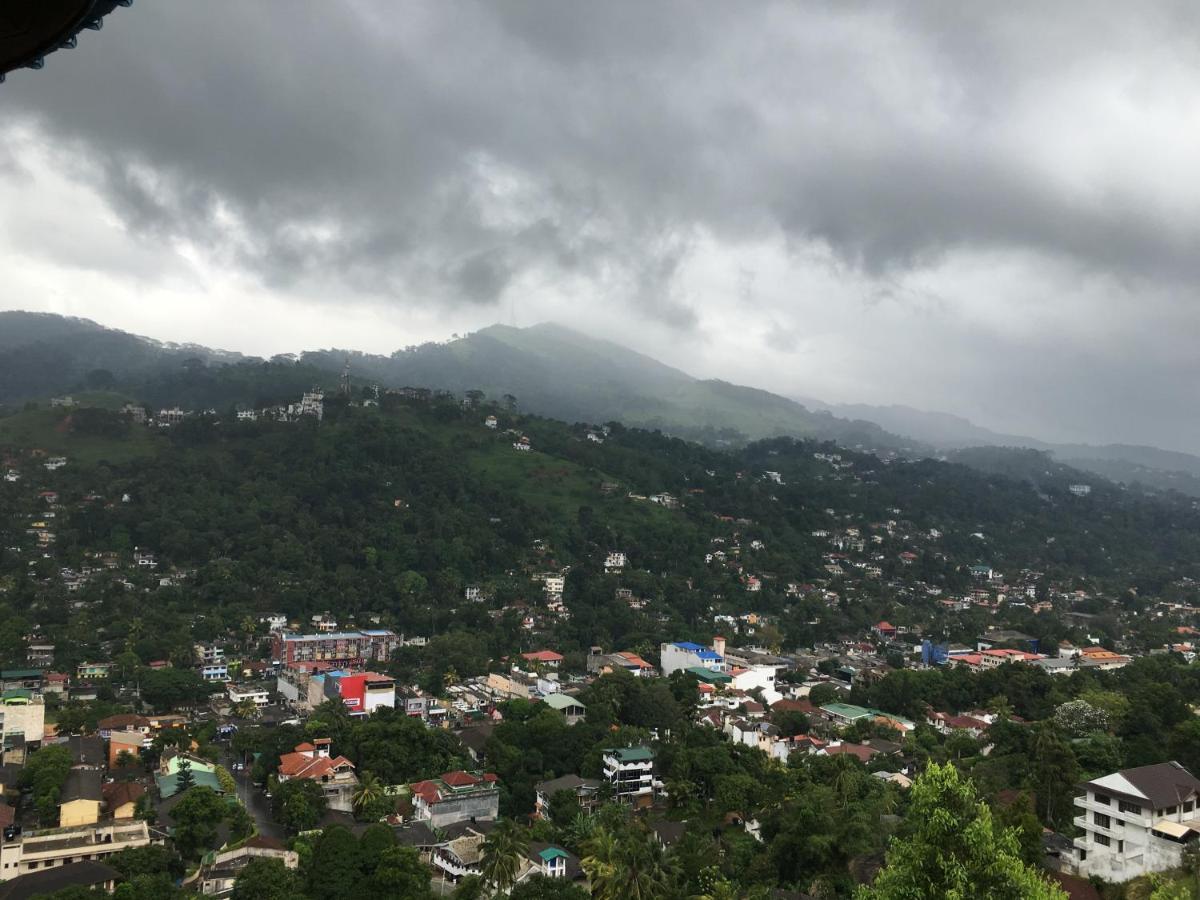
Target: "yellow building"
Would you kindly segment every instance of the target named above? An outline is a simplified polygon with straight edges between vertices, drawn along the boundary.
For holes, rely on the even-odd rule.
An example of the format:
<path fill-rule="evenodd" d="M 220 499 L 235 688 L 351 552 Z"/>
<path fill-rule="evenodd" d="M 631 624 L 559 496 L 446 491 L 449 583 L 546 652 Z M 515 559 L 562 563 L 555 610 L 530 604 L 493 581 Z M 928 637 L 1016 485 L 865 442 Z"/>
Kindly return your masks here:
<path fill-rule="evenodd" d="M 102 773 L 97 770 L 74 769 L 70 772 L 60 794 L 59 813 L 59 827 L 71 827 L 96 824 L 99 818 L 102 795 Z"/>

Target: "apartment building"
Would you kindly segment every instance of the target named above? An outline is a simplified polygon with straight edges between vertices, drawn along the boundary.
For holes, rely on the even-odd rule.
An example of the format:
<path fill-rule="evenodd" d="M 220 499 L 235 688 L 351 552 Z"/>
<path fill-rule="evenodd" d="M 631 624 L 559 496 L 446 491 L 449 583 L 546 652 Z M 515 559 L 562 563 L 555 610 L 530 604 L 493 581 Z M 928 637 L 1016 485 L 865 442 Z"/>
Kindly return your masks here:
<path fill-rule="evenodd" d="M 1087 877 L 1096 876 L 1115 882 L 1122 882 L 1150 873 L 1179 867 L 1183 846 L 1200 838 L 1200 781 L 1178 763 L 1170 762 L 1123 770 L 1086 783 L 1082 794 L 1074 798 L 1080 813 L 1073 821 L 1085 833 L 1076 839 L 1069 861 L 1076 874 Z"/>

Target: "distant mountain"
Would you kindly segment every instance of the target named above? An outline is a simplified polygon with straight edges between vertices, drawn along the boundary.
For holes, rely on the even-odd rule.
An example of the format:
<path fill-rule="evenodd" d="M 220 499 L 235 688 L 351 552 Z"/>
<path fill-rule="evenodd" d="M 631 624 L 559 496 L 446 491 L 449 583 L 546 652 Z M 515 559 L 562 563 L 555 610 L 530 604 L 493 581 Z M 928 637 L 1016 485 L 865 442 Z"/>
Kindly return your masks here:
<path fill-rule="evenodd" d="M 106 327 L 87 319 L 18 311 L 0 311 L 0 403 L 11 403 L 90 388 L 106 388 L 115 383 L 129 383 L 180 366 L 188 359 L 197 359 L 206 363 L 231 363 L 246 359 L 242 355 L 189 344 L 167 344 Z"/>
<path fill-rule="evenodd" d="M 962 417 L 946 413 L 925 411 L 902 405 L 878 406 L 863 404 L 825 404 L 807 399 L 814 408 L 826 410 L 835 415 L 869 420 L 889 431 L 944 451 L 991 447 L 1025 448 L 1049 453 L 1057 462 L 1125 484 L 1139 484 L 1161 490 L 1174 490 L 1200 497 L 1200 456 L 1147 446 L 1122 444 L 1093 445 L 1051 443 L 1027 436 L 999 433 L 973 423 Z M 958 454 L 955 459 L 972 465 L 974 456 Z"/>
<path fill-rule="evenodd" d="M 569 421 L 616 421 L 709 442 L 734 441 L 788 435 L 830 440 L 852 447 L 922 451 L 928 449 L 890 434 L 872 422 L 842 419 L 825 412 L 815 412 L 794 401 L 769 392 L 716 380 L 699 379 L 617 344 L 589 337 L 557 324 L 547 323 L 525 328 L 495 325 L 445 344 L 428 344 L 400 351 L 388 357 L 333 350 L 304 353 L 302 360 L 323 369 L 340 368 L 348 357 L 353 374 L 376 379 L 382 384 L 437 388 L 459 392 L 478 388 L 494 399 L 507 394 L 517 397 L 522 409 Z"/>
<path fill-rule="evenodd" d="M 989 430 L 961 417 L 904 406 L 830 405 L 814 399 L 791 399 L 763 390 L 693 376 L 617 344 L 587 336 L 552 322 L 525 328 L 495 325 L 450 342 L 409 347 L 386 356 L 334 349 L 304 352 L 297 362 L 263 360 L 191 344 L 170 344 L 107 328 L 89 320 L 28 312 L 0 312 L 0 404 L 10 405 L 72 391 L 116 388 L 151 403 L 215 406 L 231 402 L 266 403 L 321 382 L 330 388 L 349 359 L 352 380 L 372 380 L 383 386 L 411 386 L 462 392 L 478 388 L 496 400 L 511 394 L 526 411 L 568 421 L 621 422 L 711 444 L 738 444 L 751 440 L 788 435 L 830 441 L 854 449 L 895 451 L 909 456 L 944 455 L 978 467 L 994 456 L 956 452 L 976 448 L 1024 448 L 1050 454 L 1055 462 L 1120 483 L 1181 492 L 1200 498 L 1200 457 L 1146 446 L 1058 444 Z"/>
<path fill-rule="evenodd" d="M 59 395 L 101 391 L 130 397 L 154 406 L 178 404 L 187 408 L 210 408 L 242 402 L 263 406 L 290 398 L 317 383 L 329 382 L 337 377 L 291 361 L 271 362 L 198 345 L 167 343 L 105 327 L 86 319 L 16 311 L 0 311 L 0 408 Z"/>

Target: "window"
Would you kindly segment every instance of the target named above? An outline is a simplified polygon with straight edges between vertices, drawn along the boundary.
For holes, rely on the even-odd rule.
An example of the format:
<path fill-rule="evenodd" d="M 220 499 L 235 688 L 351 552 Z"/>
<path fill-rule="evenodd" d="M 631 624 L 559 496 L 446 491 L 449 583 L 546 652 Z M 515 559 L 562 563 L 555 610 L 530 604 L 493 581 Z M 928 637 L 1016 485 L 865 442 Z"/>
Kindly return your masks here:
<path fill-rule="evenodd" d="M 1093 821 L 1095 825 L 1106 829 L 1111 827 L 1111 818 L 1107 815 L 1098 813 L 1094 813 Z"/>
<path fill-rule="evenodd" d="M 1143 812 L 1143 808 L 1137 804 L 1123 800 L 1121 800 L 1118 805 L 1119 811 L 1126 813 L 1130 813 L 1141 816 Z"/>
<path fill-rule="evenodd" d="M 1119 839 L 1117 847 L 1117 853 L 1123 853 L 1123 847 L 1124 841 Z"/>
<path fill-rule="evenodd" d="M 1183 806 L 1183 812 L 1188 813 L 1192 812 L 1195 806 L 1194 801 L 1188 800 Z"/>
<path fill-rule="evenodd" d="M 1177 806 L 1171 806 L 1165 810 L 1165 815 L 1174 815 L 1177 811 Z"/>
<path fill-rule="evenodd" d="M 1111 804 L 1111 798 L 1107 795 L 1099 793 L 1093 793 L 1093 800 L 1095 803 L 1107 806 Z"/>
<path fill-rule="evenodd" d="M 1097 833 L 1093 835 L 1093 837 L 1095 843 L 1102 846 L 1110 846 L 1110 840 L 1107 836 Z"/>

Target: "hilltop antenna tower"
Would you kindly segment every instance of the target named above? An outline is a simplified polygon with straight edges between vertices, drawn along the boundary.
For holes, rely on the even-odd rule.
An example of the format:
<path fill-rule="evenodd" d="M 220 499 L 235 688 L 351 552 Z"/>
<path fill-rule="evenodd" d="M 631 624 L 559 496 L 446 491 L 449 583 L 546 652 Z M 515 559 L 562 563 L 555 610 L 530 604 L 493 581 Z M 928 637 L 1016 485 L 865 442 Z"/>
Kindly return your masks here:
<path fill-rule="evenodd" d="M 351 393 L 350 378 L 350 360 L 348 355 L 345 360 L 344 368 L 340 378 L 339 393 L 345 397 L 349 397 Z"/>

